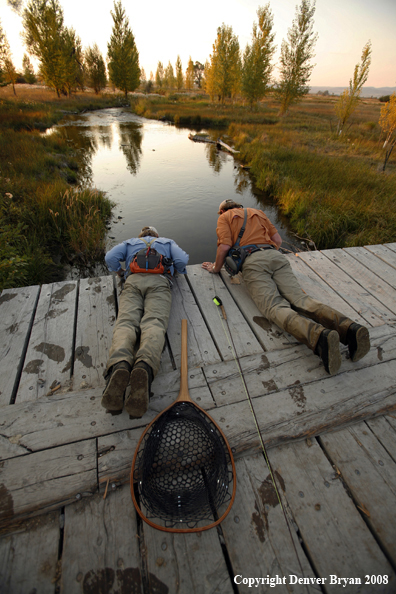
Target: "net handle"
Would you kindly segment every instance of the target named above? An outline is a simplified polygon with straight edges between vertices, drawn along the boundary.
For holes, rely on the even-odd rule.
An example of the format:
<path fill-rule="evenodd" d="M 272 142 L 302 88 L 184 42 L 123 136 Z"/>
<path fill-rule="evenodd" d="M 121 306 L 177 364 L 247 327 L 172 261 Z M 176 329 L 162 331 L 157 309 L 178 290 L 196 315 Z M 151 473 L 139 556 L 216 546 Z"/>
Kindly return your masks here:
<path fill-rule="evenodd" d="M 180 387 L 179 394 L 175 402 L 180 402 L 184 401 L 189 402 L 193 402 L 188 389 L 188 347 L 187 343 L 188 333 L 188 325 L 186 319 L 182 319 L 181 324 L 181 359 L 180 382 Z"/>

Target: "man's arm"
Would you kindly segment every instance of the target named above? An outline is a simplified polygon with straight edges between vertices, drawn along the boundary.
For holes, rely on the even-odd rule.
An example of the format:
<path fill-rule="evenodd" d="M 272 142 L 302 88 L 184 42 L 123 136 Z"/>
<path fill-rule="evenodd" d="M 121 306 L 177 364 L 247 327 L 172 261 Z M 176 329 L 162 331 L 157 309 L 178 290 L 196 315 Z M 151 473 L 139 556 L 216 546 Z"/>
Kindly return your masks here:
<path fill-rule="evenodd" d="M 219 273 L 223 265 L 228 252 L 231 248 L 231 246 L 223 244 L 220 244 L 217 249 L 216 258 L 215 263 L 207 262 L 202 263 L 202 267 L 212 273 Z"/>
<path fill-rule="evenodd" d="M 122 243 L 114 247 L 108 252 L 106 253 L 105 258 L 106 263 L 108 268 L 110 272 L 116 272 L 119 276 L 123 276 L 123 270 L 121 266 L 120 262 L 126 260 L 126 244 Z"/>
<path fill-rule="evenodd" d="M 271 241 L 272 241 L 276 244 L 278 249 L 279 249 L 282 243 L 282 239 L 278 232 L 271 237 Z"/>

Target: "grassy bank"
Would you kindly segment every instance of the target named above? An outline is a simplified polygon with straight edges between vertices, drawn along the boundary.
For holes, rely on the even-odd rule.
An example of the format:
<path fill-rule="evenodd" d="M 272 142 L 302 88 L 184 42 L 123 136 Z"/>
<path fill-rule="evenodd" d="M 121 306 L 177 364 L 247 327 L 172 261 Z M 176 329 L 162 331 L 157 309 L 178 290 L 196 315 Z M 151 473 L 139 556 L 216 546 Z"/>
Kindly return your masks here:
<path fill-rule="evenodd" d="M 45 130 L 55 124 L 66 114 L 101 108 L 119 104 L 119 98 L 112 96 L 98 97 L 88 94 L 81 94 L 59 100 L 52 91 L 18 87 L 16 98 L 11 97 L 9 88 L 0 89 L 0 289 L 46 282 L 62 277 L 62 263 L 88 263 L 103 255 L 106 222 L 111 216 L 111 201 L 102 193 L 93 189 L 81 190 L 77 188 L 78 159 L 71 146 L 57 133 L 46 135 Z"/>
<path fill-rule="evenodd" d="M 375 99 L 363 100 L 354 114 L 344 135 L 339 138 L 335 132 L 334 97 L 307 96 L 302 103 L 292 107 L 286 118 L 278 118 L 279 105 L 267 98 L 254 112 L 244 105 L 213 105 L 203 97 L 186 97 L 175 95 L 169 98 L 137 99 L 133 105 L 134 112 L 147 117 L 165 119 L 179 125 L 194 125 L 197 129 L 215 125 L 222 128 L 240 152 L 239 157 L 243 163 L 250 166 L 256 185 L 274 198 L 282 212 L 289 217 L 292 227 L 298 235 L 311 238 L 319 249 L 381 243 L 396 241 L 396 167 L 394 158 L 389 164 L 386 173 L 382 173 L 383 154 L 378 123 L 381 103 Z"/>

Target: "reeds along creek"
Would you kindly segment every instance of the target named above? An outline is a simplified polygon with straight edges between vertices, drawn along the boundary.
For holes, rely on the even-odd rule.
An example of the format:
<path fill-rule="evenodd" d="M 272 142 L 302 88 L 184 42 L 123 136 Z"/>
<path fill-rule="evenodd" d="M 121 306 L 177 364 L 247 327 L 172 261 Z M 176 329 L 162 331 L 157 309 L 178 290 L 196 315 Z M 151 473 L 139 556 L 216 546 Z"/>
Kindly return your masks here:
<path fill-rule="evenodd" d="M 86 264 L 103 255 L 106 224 L 111 214 L 111 202 L 102 192 L 89 189 L 77 190 L 77 178 L 80 165 L 78 156 L 71 145 L 57 133 L 47 135 L 42 132 L 64 117 L 66 111 L 83 109 L 78 100 L 56 101 L 48 90 L 46 95 L 41 95 L 41 100 L 10 100 L 0 99 L 0 227 L 0 289 L 49 282 L 62 277 L 62 269 L 56 263 L 79 262 Z M 86 108 L 95 109 L 95 100 L 91 96 L 89 103 L 85 100 Z M 105 107 L 106 101 L 98 101 L 97 107 Z"/>

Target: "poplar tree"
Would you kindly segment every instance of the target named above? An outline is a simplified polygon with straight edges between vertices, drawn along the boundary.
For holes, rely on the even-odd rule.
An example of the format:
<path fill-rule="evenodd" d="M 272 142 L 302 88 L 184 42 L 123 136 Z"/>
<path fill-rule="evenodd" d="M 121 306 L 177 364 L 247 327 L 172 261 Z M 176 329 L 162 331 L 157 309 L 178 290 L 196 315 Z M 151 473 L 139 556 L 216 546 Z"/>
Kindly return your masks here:
<path fill-rule="evenodd" d="M 257 9 L 258 22 L 253 25 L 252 41 L 251 45 L 247 45 L 244 55 L 243 61 L 242 78 L 242 91 L 251 106 L 266 95 L 269 87 L 273 66 L 271 62 L 275 50 L 274 41 L 275 35 L 272 31 L 273 25 L 273 16 L 270 9 L 270 5 L 268 4 Z"/>
<path fill-rule="evenodd" d="M 24 54 L 22 63 L 23 69 L 23 76 L 25 80 L 28 84 L 33 84 L 35 83 L 37 79 L 34 73 L 34 69 L 32 64 L 31 64 L 29 56 L 26 54 Z"/>
<path fill-rule="evenodd" d="M 238 38 L 234 34 L 231 26 L 227 26 L 223 23 L 217 30 L 217 37 L 213 47 L 213 53 L 210 57 L 210 73 L 208 73 L 210 81 L 209 85 L 214 96 L 217 96 L 220 102 L 224 103 L 226 97 L 234 97 L 239 90 L 241 77 L 241 65 L 240 50 Z"/>
<path fill-rule="evenodd" d="M 173 67 L 170 61 L 169 61 L 164 74 L 164 86 L 169 89 L 170 89 L 174 88 L 175 84 L 175 79 Z"/>
<path fill-rule="evenodd" d="M 204 75 L 205 66 L 197 60 L 194 64 L 195 83 L 197 84 L 198 88 L 201 88 Z"/>
<path fill-rule="evenodd" d="M 8 40 L 2 28 L 1 21 L 0 24 L 0 69 L 2 72 L 3 77 L 6 83 L 11 83 L 13 88 L 14 95 L 16 95 L 15 84 L 18 77 L 15 67 L 12 60 L 10 48 Z"/>
<path fill-rule="evenodd" d="M 95 94 L 99 94 L 102 89 L 106 87 L 107 83 L 106 68 L 104 60 L 96 43 L 92 47 L 88 47 L 85 52 L 85 58 L 87 82 L 94 90 Z"/>
<path fill-rule="evenodd" d="M 371 43 L 369 40 L 365 46 L 364 46 L 361 57 L 361 62 L 355 66 L 353 78 L 350 79 L 349 88 L 344 90 L 335 106 L 335 111 L 338 118 L 337 130 L 338 134 L 341 134 L 347 121 L 350 117 L 356 108 L 360 98 L 361 89 L 366 82 L 368 77 L 371 60 Z"/>
<path fill-rule="evenodd" d="M 175 66 L 176 74 L 176 86 L 179 91 L 183 88 L 184 82 L 184 80 L 182 68 L 182 63 L 179 55 L 178 54 Z"/>
<path fill-rule="evenodd" d="M 185 86 L 187 90 L 192 90 L 194 85 L 194 64 L 190 56 L 189 58 L 188 65 L 186 72 L 185 81 Z"/>
<path fill-rule="evenodd" d="M 308 83 L 314 66 L 310 61 L 314 56 L 314 47 L 319 36 L 313 32 L 313 18 L 315 10 L 315 0 L 302 0 L 300 6 L 296 6 L 296 15 L 291 27 L 288 31 L 287 37 L 288 41 L 283 40 L 281 45 L 280 66 L 280 81 L 277 87 L 277 96 L 281 102 L 280 115 L 284 115 L 288 110 L 292 103 L 302 99 L 309 91 Z"/>
<path fill-rule="evenodd" d="M 381 107 L 381 113 L 379 123 L 385 135 L 385 141 L 383 147 L 385 150 L 385 156 L 383 168 L 383 172 L 384 172 L 388 161 L 393 150 L 396 144 L 396 93 L 392 93 L 388 102 Z"/>
<path fill-rule="evenodd" d="M 135 90 L 139 86 L 140 80 L 139 55 L 136 46 L 134 37 L 129 25 L 129 21 L 121 2 L 114 2 L 114 12 L 110 11 L 113 19 L 113 26 L 112 33 L 108 47 L 108 65 L 109 77 L 114 86 L 124 92 L 126 99 L 128 93 Z"/>
<path fill-rule="evenodd" d="M 156 85 L 158 88 L 162 88 L 164 81 L 164 70 L 162 62 L 159 61 L 157 67 L 155 81 L 156 81 Z"/>
<path fill-rule="evenodd" d="M 65 28 L 63 20 L 63 12 L 58 0 L 32 0 L 23 13 L 23 23 L 25 31 L 23 37 L 29 53 L 38 58 L 40 65 L 39 69 L 45 83 L 56 91 L 59 98 L 61 92 L 66 92 L 66 88 L 71 88 L 70 71 L 74 71 L 76 50 L 72 45 L 72 40 L 77 41 L 75 34 Z"/>

